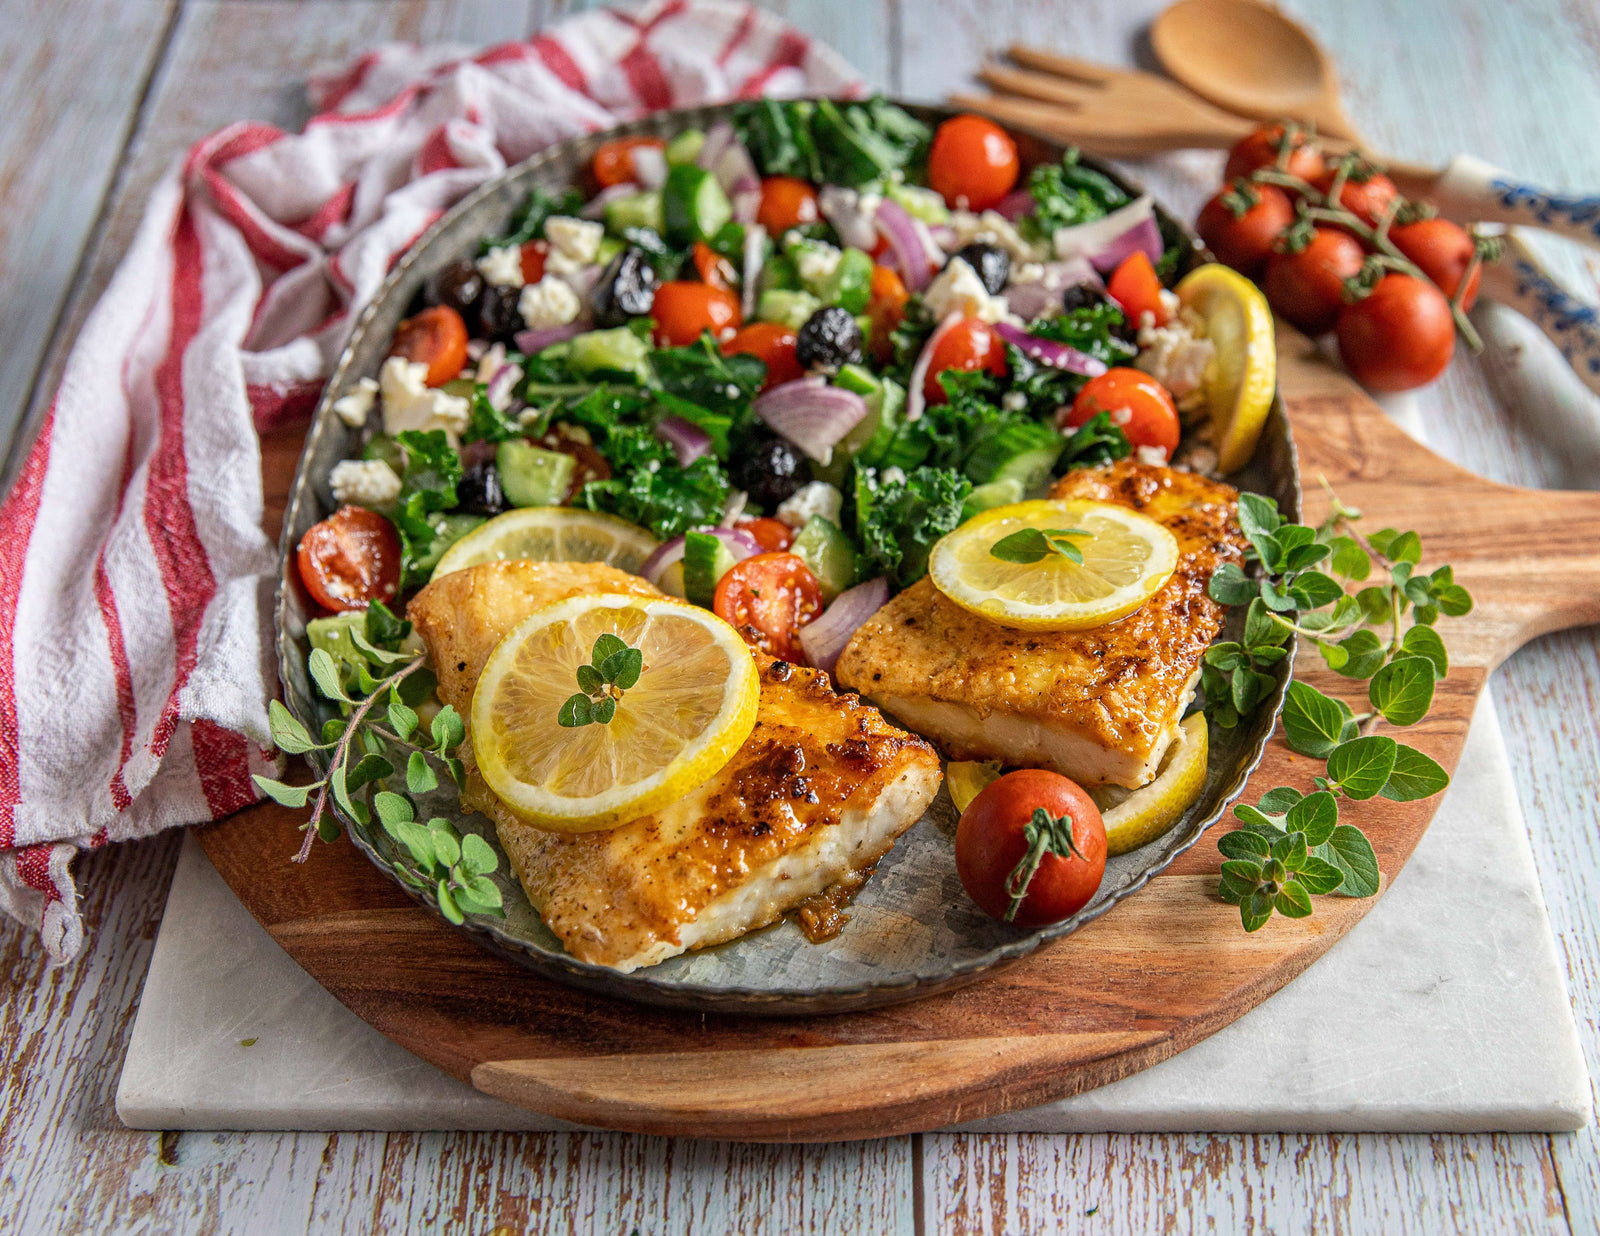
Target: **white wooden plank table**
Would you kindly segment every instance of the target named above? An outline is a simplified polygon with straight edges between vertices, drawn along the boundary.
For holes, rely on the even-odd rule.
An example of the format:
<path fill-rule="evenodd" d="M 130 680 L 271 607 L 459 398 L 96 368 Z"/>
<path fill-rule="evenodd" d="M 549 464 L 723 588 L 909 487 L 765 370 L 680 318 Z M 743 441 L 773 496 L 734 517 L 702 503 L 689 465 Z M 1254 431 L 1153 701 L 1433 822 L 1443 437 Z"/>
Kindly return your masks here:
<path fill-rule="evenodd" d="M 1600 1229 L 1600 1143 L 1594 1131 L 1551 1136 L 934 1135 L 855 1145 L 783 1148 L 567 1134 L 140 1134 L 118 1125 L 111 1100 L 177 846 L 164 839 L 95 853 L 81 864 L 91 945 L 75 968 L 49 974 L 26 931 L 0 925 L 0 1228 L 25 1232 L 531 1231 L 778 1232 L 1115 1231 L 1592 1232 Z M 294 125 L 305 118 L 298 82 L 383 37 L 485 42 L 517 36 L 571 7 L 556 0 L 52 0 L 0 0 L 0 297 L 0 442 L 48 400 L 64 349 L 122 253 L 152 179 L 186 143 L 224 122 L 246 116 Z M 1297 0 L 1289 4 L 1337 53 L 1357 125 L 1398 157 L 1440 160 L 1464 148 L 1555 186 L 1600 189 L 1600 153 L 1590 128 L 1600 109 L 1600 8 L 1557 0 Z M 1591 893 L 1600 871 L 1600 631 L 1552 636 L 1517 654 L 1493 687 L 1590 1068 L 1600 1067 L 1600 912 Z M 1149 57 L 1134 36 L 1159 0 L 789 0 L 770 6 L 837 47 L 890 90 L 933 100 L 961 82 L 984 53 L 1020 38 L 1111 61 Z M 1518 344 L 1485 363 L 1460 360 L 1422 401 L 1432 443 L 1484 475 L 1531 485 L 1591 484 L 1600 455 L 1596 410 L 1565 376 L 1526 362 L 1542 344 L 1491 310 L 1482 325 Z M 1563 271 L 1592 291 L 1595 277 L 1562 252 Z"/>

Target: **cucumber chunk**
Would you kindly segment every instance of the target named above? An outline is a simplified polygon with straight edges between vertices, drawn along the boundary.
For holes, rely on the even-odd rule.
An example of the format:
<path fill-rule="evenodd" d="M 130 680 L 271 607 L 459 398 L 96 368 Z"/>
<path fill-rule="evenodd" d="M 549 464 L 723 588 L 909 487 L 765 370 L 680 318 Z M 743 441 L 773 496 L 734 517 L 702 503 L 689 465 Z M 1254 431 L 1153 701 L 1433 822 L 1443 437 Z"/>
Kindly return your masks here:
<path fill-rule="evenodd" d="M 692 603 L 708 608 L 712 606 L 716 584 L 735 561 L 731 552 L 720 538 L 710 533 L 692 531 L 685 534 L 685 552 L 682 561 L 682 577 L 685 598 Z"/>
<path fill-rule="evenodd" d="M 1041 422 L 1020 421 L 1006 426 L 975 446 L 967 458 L 964 471 L 977 486 L 1004 480 L 1015 480 L 1022 485 L 1024 497 L 1043 496 L 1055 463 L 1064 449 L 1065 440 L 1057 430 Z"/>
<path fill-rule="evenodd" d="M 819 287 L 818 294 L 824 303 L 841 306 L 853 315 L 864 313 L 869 301 L 873 262 L 871 257 L 860 249 L 847 248 L 843 252 L 834 272 Z"/>
<path fill-rule="evenodd" d="M 428 517 L 428 522 L 434 531 L 434 537 L 426 552 L 417 559 L 415 569 L 417 577 L 421 580 L 426 580 L 450 546 L 484 522 L 484 517 L 464 514 L 436 513 Z"/>
<path fill-rule="evenodd" d="M 578 335 L 567 343 L 566 361 L 571 369 L 581 376 L 590 377 L 603 373 L 614 373 L 646 381 L 650 376 L 648 361 L 651 345 L 625 326 L 614 329 L 588 332 Z"/>
<path fill-rule="evenodd" d="M 661 195 L 664 235 L 669 243 L 684 248 L 696 241 L 709 241 L 732 216 L 732 204 L 711 172 L 691 164 L 672 167 Z"/>
<path fill-rule="evenodd" d="M 380 460 L 390 465 L 397 475 L 404 476 L 405 460 L 404 450 L 393 437 L 380 433 L 371 438 L 362 449 L 362 459 L 369 461 Z"/>
<path fill-rule="evenodd" d="M 855 583 L 857 568 L 855 551 L 849 539 L 839 526 L 819 515 L 811 517 L 796 535 L 789 551 L 802 559 L 818 580 L 825 603 L 831 603 L 835 597 Z"/>
<path fill-rule="evenodd" d="M 669 166 L 693 164 L 698 157 L 705 143 L 706 135 L 702 130 L 690 128 L 680 132 L 667 143 L 664 149 L 664 157 Z"/>
<path fill-rule="evenodd" d="M 1024 488 L 1021 482 L 1014 478 L 1007 478 L 975 487 L 964 503 L 962 513 L 963 521 L 971 518 L 983 511 L 1021 501 L 1024 495 Z"/>
<path fill-rule="evenodd" d="M 805 291 L 793 291 L 776 288 L 762 292 L 757 305 L 756 317 L 761 320 L 779 322 L 797 331 L 822 304 L 818 298 Z"/>
<path fill-rule="evenodd" d="M 608 231 L 619 234 L 629 228 L 641 228 L 660 233 L 663 227 L 663 194 L 655 191 L 646 191 L 616 199 L 606 205 L 605 212 Z"/>
<path fill-rule="evenodd" d="M 574 456 L 537 447 L 521 439 L 508 439 L 498 446 L 496 460 L 502 490 L 510 504 L 520 507 L 560 505 L 571 485 L 576 463 Z"/>

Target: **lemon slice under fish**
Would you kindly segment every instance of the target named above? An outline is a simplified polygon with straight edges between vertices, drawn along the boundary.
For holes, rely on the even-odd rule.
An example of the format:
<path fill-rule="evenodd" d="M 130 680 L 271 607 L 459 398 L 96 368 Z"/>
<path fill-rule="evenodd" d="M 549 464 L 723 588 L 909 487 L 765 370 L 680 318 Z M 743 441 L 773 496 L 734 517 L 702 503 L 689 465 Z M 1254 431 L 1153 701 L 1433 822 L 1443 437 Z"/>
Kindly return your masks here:
<path fill-rule="evenodd" d="M 1089 791 L 1101 809 L 1106 831 L 1108 855 L 1119 855 L 1141 847 L 1167 833 L 1202 792 L 1206 782 L 1208 751 L 1208 732 L 1204 713 L 1196 713 L 1182 722 L 1159 767 L 1157 777 L 1150 784 L 1131 791 L 1113 786 Z"/>
<path fill-rule="evenodd" d="M 612 515 L 568 507 L 529 507 L 513 509 L 487 521 L 447 549 L 433 572 L 432 579 L 486 562 L 517 559 L 540 561 L 602 562 L 636 574 L 658 544 L 645 529 Z"/>

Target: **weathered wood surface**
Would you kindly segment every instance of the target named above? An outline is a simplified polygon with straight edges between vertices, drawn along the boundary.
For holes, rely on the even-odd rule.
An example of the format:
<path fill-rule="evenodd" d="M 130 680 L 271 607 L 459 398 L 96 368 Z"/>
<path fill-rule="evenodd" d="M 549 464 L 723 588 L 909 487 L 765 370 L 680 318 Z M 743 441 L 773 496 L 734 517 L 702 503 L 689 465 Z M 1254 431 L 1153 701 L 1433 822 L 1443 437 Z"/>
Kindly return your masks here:
<path fill-rule="evenodd" d="M 117 1127 L 111 1098 L 176 847 L 160 841 L 96 854 L 82 868 L 92 946 L 74 973 L 47 976 L 25 931 L 0 925 L 5 984 L 0 999 L 0 1213 L 16 1231 L 488 1231 L 501 1222 L 514 1231 L 1045 1231 L 1328 1230 L 1399 1233 L 1447 1230 L 1592 1232 L 1600 1228 L 1600 1155 L 1593 1130 L 1565 1137 L 937 1136 L 825 1148 L 737 1147 L 618 1136 L 200 1134 L 166 1139 L 174 1167 L 161 1166 L 161 1139 Z M 500 39 L 522 31 L 541 5 L 339 1 L 190 6 L 164 54 L 121 34 L 73 47 L 66 5 L 0 0 L 4 57 L 23 47 L 56 67 L 96 52 L 89 83 L 67 76 L 47 108 L 49 138 L 3 133 L 38 153 L 39 170 L 93 196 L 85 134 L 61 129 L 64 98 L 81 107 L 108 71 L 124 68 L 152 84 L 108 217 L 83 250 L 0 267 L 0 330 L 18 331 L 47 304 L 68 304 L 44 370 L 19 386 L 49 392 L 66 344 L 107 279 L 162 161 L 214 125 L 246 115 L 291 124 L 304 115 L 293 83 L 380 37 Z M 1425 161 L 1468 149 L 1548 183 L 1585 189 L 1600 185 L 1600 158 L 1586 119 L 1600 113 L 1600 12 L 1561 0 L 1289 1 L 1338 56 L 1354 121 L 1395 155 Z M 1600 914 L 1591 892 L 1600 864 L 1600 636 L 1592 629 L 1540 639 L 1494 675 L 1496 697 L 1591 1069 L 1600 1063 Z M 1152 1 L 1064 5 L 1045 0 L 793 0 L 776 5 L 897 91 L 930 100 L 962 85 L 981 56 L 1017 37 L 1152 67 L 1130 38 L 1159 6 Z M 1542 341 L 1488 310 L 1479 321 L 1527 348 L 1457 363 L 1420 401 L 1434 446 L 1480 474 L 1521 484 L 1593 489 L 1600 467 L 1593 403 L 1568 375 L 1530 362 Z M 0 248 L 31 214 L 8 160 L 0 180 Z M 1136 168 L 1148 180 L 1192 162 L 1180 155 Z M 84 1 L 93 14 L 159 7 Z M 34 361 L 8 349 L 6 381 Z M 1576 284 L 1584 266 L 1552 255 Z M 132 108 L 98 132 L 135 124 Z M 0 419 L 19 412 L 9 386 Z M 73 262 L 84 274 L 65 288 Z"/>

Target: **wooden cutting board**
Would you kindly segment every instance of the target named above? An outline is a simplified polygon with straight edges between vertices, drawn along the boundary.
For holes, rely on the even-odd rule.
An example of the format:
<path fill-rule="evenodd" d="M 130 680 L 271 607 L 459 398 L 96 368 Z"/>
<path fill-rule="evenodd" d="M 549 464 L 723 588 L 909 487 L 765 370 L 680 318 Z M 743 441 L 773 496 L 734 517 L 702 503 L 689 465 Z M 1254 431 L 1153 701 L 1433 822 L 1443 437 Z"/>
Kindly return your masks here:
<path fill-rule="evenodd" d="M 353 1011 L 402 1046 L 490 1095 L 574 1122 L 637 1132 L 774 1141 L 838 1140 L 889 1135 L 948 1125 L 1065 1097 L 1144 1069 L 1217 1031 L 1294 978 L 1355 924 L 1375 901 L 1325 896 L 1307 921 L 1276 919 L 1253 936 L 1242 933 L 1237 910 L 1215 896 L 1220 857 L 1210 838 L 1191 848 L 1142 892 L 1064 940 L 954 993 L 862 1014 L 783 1020 L 701 1016 L 611 1001 L 540 979 L 479 949 L 414 904 L 347 843 L 316 847 L 304 868 L 291 863 L 302 814 L 267 803 L 198 832 L 206 854 L 252 914 L 297 962 Z M 1309 523 L 1327 509 L 1319 477 L 1367 515 L 1366 527 L 1416 528 L 1429 565 L 1449 562 L 1476 600 L 1474 612 L 1443 627 L 1453 664 L 1428 718 L 1405 736 L 1453 772 L 1486 675 L 1521 644 L 1545 632 L 1600 621 L 1600 493 L 1529 491 L 1490 483 L 1451 465 L 1403 434 L 1357 386 L 1321 361 L 1308 341 L 1279 324 L 1279 381 L 1299 448 Z M 1372 799 L 1355 809 L 1375 848 L 1387 887 L 1415 847 L 1440 800 L 1402 804 Z M 269 530 L 274 535 L 298 453 L 300 433 L 288 430 L 263 444 Z M 1279 783 L 1307 789 L 1320 764 L 1296 756 L 1275 738 L 1250 785 L 1258 791 Z M 1301 658 L 1302 677 L 1330 693 L 1355 698 L 1355 684 L 1318 669 L 1315 654 Z"/>

